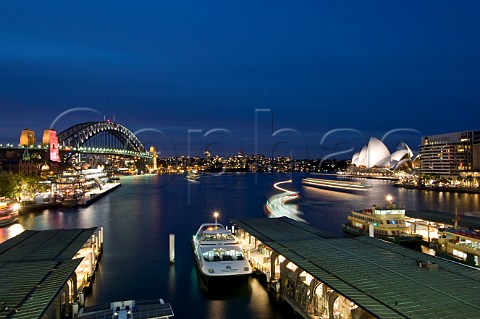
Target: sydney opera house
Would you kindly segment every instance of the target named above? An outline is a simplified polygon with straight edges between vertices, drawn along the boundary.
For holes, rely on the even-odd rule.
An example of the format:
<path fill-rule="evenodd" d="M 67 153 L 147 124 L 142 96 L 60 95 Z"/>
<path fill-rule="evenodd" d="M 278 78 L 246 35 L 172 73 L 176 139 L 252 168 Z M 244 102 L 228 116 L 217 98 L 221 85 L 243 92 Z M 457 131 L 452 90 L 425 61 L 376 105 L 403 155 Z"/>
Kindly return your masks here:
<path fill-rule="evenodd" d="M 354 154 L 351 161 L 352 166 L 352 170 L 356 171 L 360 170 L 379 169 L 395 170 L 407 163 L 410 163 L 413 157 L 413 153 L 409 147 L 405 143 L 401 143 L 395 152 L 391 153 L 390 152 L 383 142 L 376 138 L 371 137 L 367 145 L 362 148 L 361 151 Z"/>

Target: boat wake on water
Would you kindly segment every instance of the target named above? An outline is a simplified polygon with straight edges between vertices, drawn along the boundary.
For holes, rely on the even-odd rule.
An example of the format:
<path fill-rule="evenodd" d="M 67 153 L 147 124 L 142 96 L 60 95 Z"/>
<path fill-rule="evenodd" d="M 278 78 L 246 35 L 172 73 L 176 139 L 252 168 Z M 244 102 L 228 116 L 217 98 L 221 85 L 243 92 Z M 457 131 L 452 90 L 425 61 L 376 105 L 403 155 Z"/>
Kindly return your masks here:
<path fill-rule="evenodd" d="M 366 184 L 354 181 L 345 181 L 325 179 L 313 178 L 304 178 L 301 183 L 306 186 L 311 187 L 339 192 L 354 193 L 363 192 L 371 189 L 371 185 Z"/>
<path fill-rule="evenodd" d="M 307 222 L 299 216 L 303 214 L 299 209 L 297 204 L 290 204 L 291 202 L 299 199 L 299 195 L 298 192 L 294 192 L 280 187 L 279 185 L 286 183 L 290 183 L 293 181 L 289 180 L 288 181 L 284 181 L 274 184 L 274 188 L 275 188 L 283 192 L 270 197 L 265 205 L 265 210 L 268 216 L 272 218 L 287 217 L 298 221 Z"/>

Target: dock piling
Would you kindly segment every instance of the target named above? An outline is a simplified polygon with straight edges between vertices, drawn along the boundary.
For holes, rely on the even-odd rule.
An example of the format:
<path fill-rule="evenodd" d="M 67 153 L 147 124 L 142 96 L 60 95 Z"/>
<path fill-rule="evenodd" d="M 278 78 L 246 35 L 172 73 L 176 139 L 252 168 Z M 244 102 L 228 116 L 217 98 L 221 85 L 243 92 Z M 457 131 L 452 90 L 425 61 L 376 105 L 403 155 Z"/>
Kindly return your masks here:
<path fill-rule="evenodd" d="M 103 248 L 104 238 L 104 227 L 102 226 L 101 225 L 99 235 L 100 239 L 100 243 Z"/>
<path fill-rule="evenodd" d="M 79 292 L 78 296 L 79 300 L 79 304 L 82 308 L 84 306 L 85 300 L 84 294 L 83 292 Z"/>
<path fill-rule="evenodd" d="M 175 236 L 174 234 L 170 234 L 169 237 L 169 256 L 170 264 L 173 264 L 175 260 Z"/>
<path fill-rule="evenodd" d="M 72 306 L 72 312 L 73 318 L 77 318 L 78 317 L 79 309 L 79 304 L 76 302 L 74 302 Z"/>
<path fill-rule="evenodd" d="M 89 259 L 89 275 L 90 277 L 93 276 L 94 265 L 93 256 L 94 255 L 93 252 L 88 253 L 90 254 Z"/>
<path fill-rule="evenodd" d="M 373 223 L 369 223 L 369 237 L 372 237 L 373 239 L 374 235 L 374 227 Z"/>

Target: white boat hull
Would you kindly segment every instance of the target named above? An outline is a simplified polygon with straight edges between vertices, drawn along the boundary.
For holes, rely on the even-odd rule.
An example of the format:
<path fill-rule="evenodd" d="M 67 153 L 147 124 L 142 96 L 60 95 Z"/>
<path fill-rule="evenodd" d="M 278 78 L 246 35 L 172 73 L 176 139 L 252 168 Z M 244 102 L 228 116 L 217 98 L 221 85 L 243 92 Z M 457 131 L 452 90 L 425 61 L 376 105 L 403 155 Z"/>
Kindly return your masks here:
<path fill-rule="evenodd" d="M 233 234 L 221 224 L 211 224 L 207 223 L 201 225 L 192 239 L 192 248 L 198 272 L 204 282 L 208 283 L 215 282 L 223 283 L 227 280 L 248 278 L 252 273 L 252 267 L 249 262 L 245 257 L 242 248 Z"/>
<path fill-rule="evenodd" d="M 198 243 L 193 242 L 194 255 L 196 264 L 200 274 L 208 281 L 215 280 L 220 280 L 228 278 L 232 279 L 236 278 L 239 279 L 243 278 L 245 279 L 249 277 L 252 273 L 252 268 L 250 264 L 247 259 L 239 260 L 226 260 L 206 261 L 202 256 L 201 248 Z"/>

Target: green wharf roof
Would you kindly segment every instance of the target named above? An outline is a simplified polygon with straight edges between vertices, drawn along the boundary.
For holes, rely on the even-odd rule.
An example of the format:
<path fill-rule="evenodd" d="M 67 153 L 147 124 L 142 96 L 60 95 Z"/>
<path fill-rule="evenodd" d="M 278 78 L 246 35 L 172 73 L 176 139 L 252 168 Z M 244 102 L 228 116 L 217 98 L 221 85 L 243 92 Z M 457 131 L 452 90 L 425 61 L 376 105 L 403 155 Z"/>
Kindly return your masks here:
<path fill-rule="evenodd" d="M 82 259 L 72 259 L 94 233 L 96 228 L 88 229 L 67 229 L 38 231 L 28 230 L 0 244 L 0 318 L 39 318 L 43 315 L 67 281 L 72 276 Z"/>
<path fill-rule="evenodd" d="M 72 259 L 94 233 L 97 227 L 85 229 L 69 229 L 47 230 L 41 231 L 27 230 L 16 236 L 0 244 L 0 263 L 5 262 L 39 261 L 52 260 L 63 260 Z"/>
<path fill-rule="evenodd" d="M 391 243 L 378 239 L 366 237 L 348 238 L 334 238 L 322 236 L 323 231 L 315 232 L 312 226 L 283 217 L 275 219 L 264 218 L 235 220 L 233 223 L 247 232 L 275 251 L 279 253 L 305 271 L 373 315 L 380 318 L 480 318 L 480 270 L 425 254 Z M 419 266 L 418 261 L 436 263 L 439 269 L 428 269 Z"/>
<path fill-rule="evenodd" d="M 83 259 L 75 259 L 67 261 L 46 261 L 11 263 L 0 263 L 0 318 L 23 318 L 27 319 L 36 318 L 40 318 L 48 308 Z"/>

